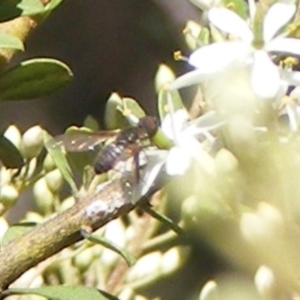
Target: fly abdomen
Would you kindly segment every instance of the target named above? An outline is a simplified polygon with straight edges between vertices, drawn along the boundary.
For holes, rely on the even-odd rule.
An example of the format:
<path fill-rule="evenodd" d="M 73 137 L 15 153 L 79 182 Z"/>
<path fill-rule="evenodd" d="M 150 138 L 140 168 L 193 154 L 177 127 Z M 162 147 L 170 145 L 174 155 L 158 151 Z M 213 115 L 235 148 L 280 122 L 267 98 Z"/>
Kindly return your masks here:
<path fill-rule="evenodd" d="M 124 147 L 113 142 L 105 147 L 100 152 L 97 156 L 94 163 L 94 170 L 96 174 L 101 174 L 106 172 L 114 168 L 114 167 L 120 159 L 121 158 L 124 151 Z"/>

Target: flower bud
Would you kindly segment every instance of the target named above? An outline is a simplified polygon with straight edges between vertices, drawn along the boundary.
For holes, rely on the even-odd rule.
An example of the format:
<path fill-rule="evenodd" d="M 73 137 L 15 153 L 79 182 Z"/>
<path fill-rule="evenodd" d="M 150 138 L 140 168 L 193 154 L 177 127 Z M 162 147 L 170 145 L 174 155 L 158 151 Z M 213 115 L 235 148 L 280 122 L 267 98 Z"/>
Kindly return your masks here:
<path fill-rule="evenodd" d="M 15 204 L 19 197 L 19 193 L 16 188 L 12 185 L 10 184 L 6 184 L 0 188 L 0 203 L 2 203 L 6 208 L 9 207 L 13 206 Z"/>
<path fill-rule="evenodd" d="M 61 212 L 66 210 L 72 207 L 75 203 L 75 198 L 72 196 L 69 197 L 63 200 L 60 206 L 60 207 L 59 211 Z"/>
<path fill-rule="evenodd" d="M 162 266 L 161 264 L 162 273 L 166 275 L 171 274 L 176 270 L 180 268 L 180 267 L 186 260 L 189 250 L 188 252 L 188 247 L 174 247 L 169 250 L 163 254 L 162 259 Z"/>
<path fill-rule="evenodd" d="M 161 64 L 158 69 L 155 78 L 155 86 L 156 92 L 159 92 L 161 88 L 162 88 L 167 84 L 175 80 L 175 75 L 171 69 L 166 65 L 165 64 Z"/>
<path fill-rule="evenodd" d="M 73 261 L 73 265 L 78 268 L 80 272 L 83 272 L 87 270 L 93 261 L 94 260 L 94 256 L 93 249 L 91 248 L 89 248 L 79 253 L 75 256 Z"/>
<path fill-rule="evenodd" d="M 49 189 L 52 193 L 57 193 L 60 189 L 63 183 L 63 178 L 61 172 L 57 169 L 54 170 L 46 174 L 45 177 L 46 182 Z"/>
<path fill-rule="evenodd" d="M 281 235 L 284 230 L 284 225 L 283 218 L 280 212 L 273 206 L 265 202 L 261 202 L 256 213 L 247 212 L 242 215 L 240 223 L 240 228 L 243 235 L 249 242 L 256 244 L 261 243 L 261 245 L 265 245 L 269 241 L 276 240 L 276 236 Z"/>
<path fill-rule="evenodd" d="M 46 172 L 48 172 L 53 170 L 57 167 L 56 166 L 51 156 L 52 155 L 48 155 L 50 154 L 48 153 L 45 158 L 43 164 L 43 166 Z"/>
<path fill-rule="evenodd" d="M 40 152 L 44 144 L 43 143 L 43 131 L 40 126 L 35 126 L 30 128 L 23 134 L 22 141 L 22 152 L 25 158 L 31 159 L 32 158 L 37 157 Z"/>
<path fill-rule="evenodd" d="M 127 287 L 123 289 L 122 289 L 121 293 L 118 295 L 118 299 L 127 300 L 136 300 L 135 295 L 135 293 L 131 288 Z"/>
<path fill-rule="evenodd" d="M 120 220 L 116 219 L 107 224 L 105 232 L 104 237 L 108 242 L 110 241 L 120 247 L 125 247 L 126 242 L 125 237 L 125 229 L 124 225 Z M 109 266 L 113 264 L 118 258 L 119 260 L 119 255 L 116 253 L 108 249 L 104 249 L 100 259 L 103 264 L 107 266 L 108 265 Z"/>
<path fill-rule="evenodd" d="M 255 284 L 259 293 L 263 298 L 268 299 L 274 299 L 277 298 L 273 296 L 275 296 L 276 285 L 275 278 L 274 274 L 271 269 L 266 266 L 262 265 L 263 266 L 260 266 L 255 275 Z"/>
<path fill-rule="evenodd" d="M 155 279 L 161 275 L 161 268 L 160 270 L 162 260 L 162 256 L 161 252 L 157 251 L 148 254 L 140 258 L 136 263 L 129 271 L 127 275 L 127 282 L 141 281 L 143 284 L 148 283 Z"/>
<path fill-rule="evenodd" d="M 14 125 L 10 125 L 7 129 L 4 134 L 4 136 L 8 139 L 14 144 L 16 148 L 20 149 L 22 137 L 19 129 Z"/>
<path fill-rule="evenodd" d="M 44 222 L 44 218 L 39 214 L 35 212 L 31 211 L 30 211 L 26 213 L 25 218 L 24 218 L 26 222 L 38 223 L 37 224 Z"/>
<path fill-rule="evenodd" d="M 7 168 L 4 167 L 0 168 L 0 187 L 7 183 L 11 181 L 12 175 L 12 173 L 10 169 L 5 169 Z"/>
<path fill-rule="evenodd" d="M 215 159 L 217 171 L 221 172 L 220 173 L 225 175 L 226 174 L 236 170 L 238 166 L 238 162 L 236 157 L 228 150 L 224 148 L 217 153 Z"/>
<path fill-rule="evenodd" d="M 219 299 L 218 294 L 218 287 L 216 283 L 217 282 L 210 280 L 212 281 L 208 281 L 202 289 L 199 298 L 199 300 L 217 300 Z"/>
<path fill-rule="evenodd" d="M 51 191 L 50 191 L 46 182 L 45 178 L 40 178 L 34 185 L 33 190 L 33 194 L 35 198 L 36 203 L 38 207 L 41 211 L 42 213 L 46 214 L 52 211 L 52 209 L 54 202 L 54 196 Z"/>
<path fill-rule="evenodd" d="M 26 173 L 26 177 L 29 178 L 33 175 L 36 169 L 37 163 L 37 158 L 35 157 L 29 160 L 31 161 L 28 162 L 28 166 L 26 170 L 24 169 L 22 170 L 27 171 L 23 173 Z"/>

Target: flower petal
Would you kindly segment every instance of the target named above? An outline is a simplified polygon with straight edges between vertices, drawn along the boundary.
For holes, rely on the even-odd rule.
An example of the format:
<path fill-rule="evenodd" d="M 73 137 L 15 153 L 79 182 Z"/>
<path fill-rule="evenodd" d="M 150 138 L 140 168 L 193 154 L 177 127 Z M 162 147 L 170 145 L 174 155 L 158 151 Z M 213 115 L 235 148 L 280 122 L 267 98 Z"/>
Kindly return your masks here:
<path fill-rule="evenodd" d="M 201 144 L 196 138 L 186 135 L 182 133 L 176 146 L 171 149 L 168 156 L 166 164 L 166 171 L 170 176 L 180 175 L 184 174 L 189 167 L 192 159 L 196 159 L 199 154 L 200 153 L 204 152 Z"/>
<path fill-rule="evenodd" d="M 289 54 L 300 55 L 300 41 L 299 39 L 289 38 L 277 38 L 270 41 L 270 42 L 266 44 L 264 48 L 266 51 L 283 52 L 286 54 Z"/>
<path fill-rule="evenodd" d="M 296 10 L 296 5 L 293 3 L 288 3 L 278 2 L 271 6 L 266 15 L 264 20 L 263 29 L 263 34 L 264 40 L 266 43 L 270 41 L 280 29 L 290 21 L 294 14 Z"/>
<path fill-rule="evenodd" d="M 300 72 L 298 71 L 291 71 L 293 72 L 289 72 L 287 76 L 287 74 L 285 74 L 285 78 L 284 78 L 290 86 L 300 86 Z"/>
<path fill-rule="evenodd" d="M 166 171 L 168 175 L 173 176 L 181 175 L 185 173 L 188 168 L 190 164 L 191 158 L 181 147 L 173 147 L 169 152 L 168 158 L 166 164 Z"/>
<path fill-rule="evenodd" d="M 173 82 L 170 84 L 169 89 L 172 90 L 179 89 L 185 87 L 187 87 L 193 85 L 198 84 L 207 78 L 208 77 L 199 70 L 195 70 L 187 73 L 179 77 Z"/>
<path fill-rule="evenodd" d="M 218 128 L 222 126 L 225 122 L 220 115 L 217 114 L 215 110 L 211 110 L 206 113 L 195 119 L 187 123 L 185 127 L 183 127 L 182 132 L 183 130 L 183 134 L 191 136 L 198 136 L 202 134 L 206 135 L 210 131 Z"/>
<path fill-rule="evenodd" d="M 164 133 L 169 139 L 176 140 L 181 132 L 184 126 L 187 122 L 189 120 L 189 116 L 186 110 L 182 109 L 181 109 L 174 112 L 168 113 L 162 121 L 161 128 Z"/>
<path fill-rule="evenodd" d="M 208 13 L 208 17 L 210 22 L 216 27 L 224 32 L 229 33 L 238 37 L 246 42 L 251 43 L 253 39 L 253 34 L 248 25 L 241 17 L 234 12 L 228 9 L 224 8 L 212 8 Z"/>
<path fill-rule="evenodd" d="M 197 68 L 202 70 L 203 73 L 210 74 L 217 72 L 223 69 L 227 66 L 234 61 L 241 62 L 245 60 L 251 50 L 249 46 L 242 42 L 237 41 L 235 42 L 225 42 L 215 43 L 208 46 L 203 47 L 197 50 L 192 53 L 189 59 L 189 64 Z"/>
<path fill-rule="evenodd" d="M 146 152 L 147 159 L 147 163 L 145 167 L 141 172 L 142 175 L 141 179 L 136 187 L 136 190 L 134 190 L 135 195 L 139 198 L 146 195 L 155 183 L 161 174 L 167 159 L 168 155 L 168 151 L 159 149 L 147 149 Z"/>
<path fill-rule="evenodd" d="M 255 51 L 254 55 L 254 59 L 251 76 L 251 83 L 254 90 L 258 97 L 265 99 L 275 98 L 280 86 L 280 75 L 278 69 L 274 63 L 273 63 L 265 51 L 259 50 L 260 51 Z"/>

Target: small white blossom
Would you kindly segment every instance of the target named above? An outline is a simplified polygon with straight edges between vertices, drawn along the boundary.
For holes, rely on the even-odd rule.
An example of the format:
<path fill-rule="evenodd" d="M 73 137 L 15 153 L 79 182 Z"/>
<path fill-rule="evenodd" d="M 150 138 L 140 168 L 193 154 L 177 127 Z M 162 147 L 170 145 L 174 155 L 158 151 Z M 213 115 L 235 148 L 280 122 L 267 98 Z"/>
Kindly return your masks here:
<path fill-rule="evenodd" d="M 173 113 L 166 115 L 162 123 L 161 128 L 168 138 L 174 141 L 175 145 L 169 152 L 166 161 L 166 171 L 170 176 L 183 175 L 189 167 L 192 160 L 196 160 L 200 153 L 204 152 L 202 143 L 197 139 L 205 139 L 211 146 L 215 140 L 213 136 L 212 136 L 209 131 L 220 126 L 224 123 L 216 117 L 215 112 L 212 111 L 192 121 L 189 121 L 189 117 L 187 113 L 183 108 Z"/>
<path fill-rule="evenodd" d="M 211 147 L 215 141 L 214 136 L 209 132 L 221 126 L 224 122 L 220 120 L 214 111 L 212 111 L 194 120 L 190 121 L 187 113 L 184 109 L 180 109 L 168 114 L 163 119 L 161 128 L 165 135 L 174 142 L 174 146 L 169 150 L 165 150 L 153 148 L 148 148 L 144 150 L 147 158 L 147 163 L 141 171 L 141 179 L 135 189 L 134 194 L 140 196 L 146 195 L 156 183 L 160 174 L 174 176 L 183 175 L 191 165 L 192 160 L 196 162 L 202 167 L 204 165 L 206 170 L 211 171 L 206 167 L 209 165 L 211 158 L 207 151 L 203 146 L 204 142 L 199 141 L 200 138 L 208 143 Z"/>
<path fill-rule="evenodd" d="M 237 101 L 246 102 L 241 95 L 248 94 L 249 102 L 253 101 L 253 99 L 274 99 L 281 88 L 281 75 L 282 69 L 274 64 L 270 57 L 272 52 L 288 54 L 300 55 L 300 40 L 292 38 L 286 38 L 281 35 L 276 35 L 282 27 L 290 21 L 295 12 L 296 8 L 295 4 L 287 2 L 283 3 L 279 2 L 271 6 L 265 17 L 263 23 L 262 42 L 260 46 L 247 22 L 232 11 L 221 7 L 209 9 L 208 18 L 211 24 L 222 32 L 234 37 L 236 40 L 215 43 L 201 48 L 192 53 L 188 62 L 197 69 L 188 73 L 175 80 L 171 86 L 171 89 L 176 89 L 194 84 L 203 83 L 208 85 L 212 85 L 214 90 L 221 90 L 220 98 L 229 100 L 233 98 L 232 91 L 228 91 L 228 86 L 232 85 L 241 91 L 236 95 Z M 210 89 L 206 95 L 209 98 L 214 98 Z M 298 78 L 294 78 L 294 83 L 300 84 Z M 234 81 L 229 82 L 228 77 L 234 78 Z M 235 76 L 230 76 L 231 72 Z"/>

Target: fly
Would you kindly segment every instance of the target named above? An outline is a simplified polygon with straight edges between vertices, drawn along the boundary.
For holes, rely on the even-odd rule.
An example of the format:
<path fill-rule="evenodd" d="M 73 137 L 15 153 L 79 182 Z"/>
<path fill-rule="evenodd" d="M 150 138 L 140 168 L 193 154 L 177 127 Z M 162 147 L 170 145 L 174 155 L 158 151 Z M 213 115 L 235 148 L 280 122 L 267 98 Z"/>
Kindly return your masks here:
<path fill-rule="evenodd" d="M 54 148 L 63 148 L 67 151 L 72 152 L 81 152 L 90 150 L 101 143 L 110 138 L 113 138 L 111 142 L 103 147 L 97 155 L 93 164 L 94 170 L 96 174 L 102 174 L 112 169 L 121 161 L 125 161 L 132 157 L 135 167 L 137 180 L 139 179 L 139 175 L 138 171 L 139 167 L 139 155 L 141 150 L 146 147 L 151 145 L 150 139 L 154 136 L 158 129 L 158 123 L 156 118 L 148 116 L 145 116 L 139 120 L 137 126 L 128 128 L 118 132 L 102 131 L 92 133 L 79 133 L 59 135 L 50 140 L 47 146 Z"/>

